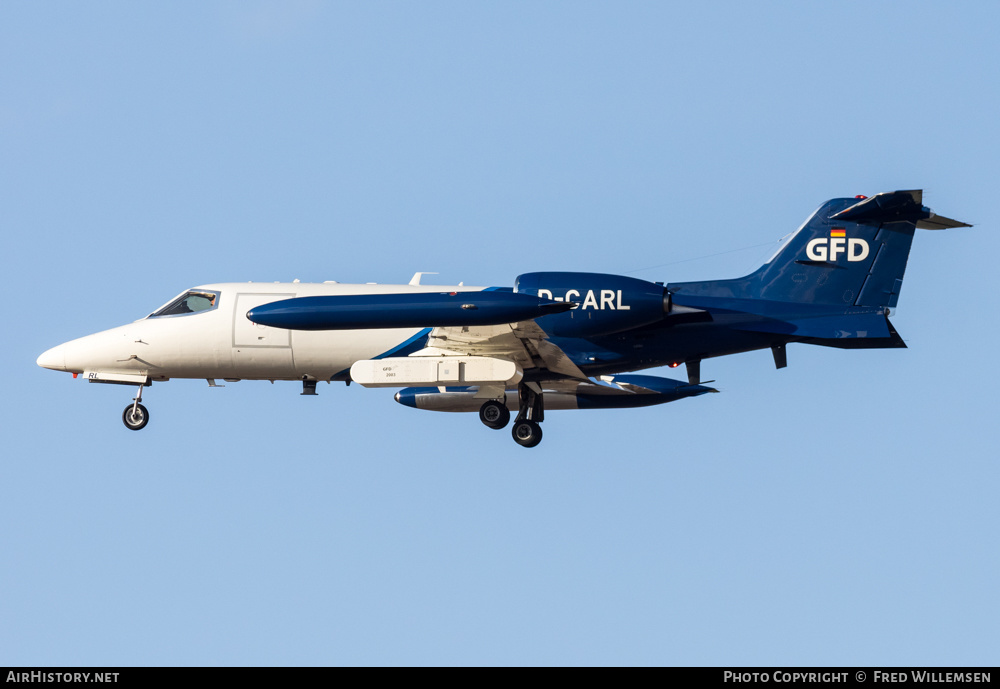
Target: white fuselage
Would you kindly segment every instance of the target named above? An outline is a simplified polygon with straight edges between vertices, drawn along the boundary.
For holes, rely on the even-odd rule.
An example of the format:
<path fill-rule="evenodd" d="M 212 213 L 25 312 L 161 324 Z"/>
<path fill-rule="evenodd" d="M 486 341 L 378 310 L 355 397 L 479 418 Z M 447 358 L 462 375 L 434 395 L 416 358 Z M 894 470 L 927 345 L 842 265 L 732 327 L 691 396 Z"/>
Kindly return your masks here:
<path fill-rule="evenodd" d="M 258 325 L 246 319 L 247 311 L 262 304 L 295 297 L 389 293 L 479 291 L 483 287 L 317 283 L 219 283 L 193 288 L 218 295 L 210 309 L 174 315 L 153 315 L 122 326 L 70 341 L 44 352 L 37 363 L 46 368 L 85 374 L 93 379 L 114 382 L 133 382 L 138 378 L 162 380 L 173 378 L 297 380 L 328 380 L 344 373 L 357 361 L 379 357 L 422 333 L 418 328 L 317 331 L 294 331 Z"/>

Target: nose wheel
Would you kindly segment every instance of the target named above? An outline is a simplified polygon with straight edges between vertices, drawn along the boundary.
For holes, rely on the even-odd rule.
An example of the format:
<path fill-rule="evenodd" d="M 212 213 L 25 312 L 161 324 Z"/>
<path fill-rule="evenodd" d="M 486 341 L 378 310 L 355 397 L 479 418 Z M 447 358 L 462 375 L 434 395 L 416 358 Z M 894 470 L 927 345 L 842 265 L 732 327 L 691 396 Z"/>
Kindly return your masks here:
<path fill-rule="evenodd" d="M 126 427 L 131 430 L 136 431 L 143 429 L 147 424 L 149 420 L 149 413 L 146 407 L 141 404 L 143 385 L 139 385 L 137 396 L 133 399 L 133 403 L 127 406 L 124 410 L 122 416 L 123 422 Z"/>
<path fill-rule="evenodd" d="M 149 413 L 145 406 L 141 404 L 135 403 L 129 405 L 124 409 L 122 417 L 125 426 L 131 430 L 138 431 L 145 427 L 149 420 Z"/>

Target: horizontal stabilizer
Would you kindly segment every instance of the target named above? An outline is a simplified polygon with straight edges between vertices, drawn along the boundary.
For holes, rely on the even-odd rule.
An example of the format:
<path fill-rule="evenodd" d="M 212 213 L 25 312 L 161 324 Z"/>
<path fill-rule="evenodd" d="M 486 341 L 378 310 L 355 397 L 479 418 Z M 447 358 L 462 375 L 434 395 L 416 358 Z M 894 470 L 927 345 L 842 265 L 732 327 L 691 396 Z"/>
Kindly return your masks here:
<path fill-rule="evenodd" d="M 922 189 L 881 193 L 863 200 L 831 216 L 834 220 L 855 222 L 861 224 L 876 224 L 896 222 L 912 222 L 920 229 L 943 229 L 957 227 L 971 227 L 971 225 L 935 214 L 928 208 L 922 204 Z"/>
<path fill-rule="evenodd" d="M 916 227 L 920 229 L 939 230 L 960 227 L 972 227 L 972 225 L 932 213 L 929 218 L 916 222 Z"/>

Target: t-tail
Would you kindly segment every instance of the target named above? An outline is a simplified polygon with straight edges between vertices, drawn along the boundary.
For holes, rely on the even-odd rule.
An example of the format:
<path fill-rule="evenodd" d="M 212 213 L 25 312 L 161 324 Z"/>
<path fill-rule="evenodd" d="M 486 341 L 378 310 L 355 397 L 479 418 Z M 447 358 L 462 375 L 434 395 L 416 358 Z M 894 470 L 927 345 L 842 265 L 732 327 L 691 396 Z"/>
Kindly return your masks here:
<path fill-rule="evenodd" d="M 922 204 L 922 190 L 886 192 L 872 197 L 838 198 L 824 203 L 761 268 L 742 278 L 668 285 L 674 304 L 708 309 L 715 313 L 730 313 L 733 329 L 775 334 L 785 341 L 797 341 L 846 348 L 906 347 L 886 317 L 898 301 L 911 244 L 916 229 L 941 229 L 971 226 L 936 214 Z"/>

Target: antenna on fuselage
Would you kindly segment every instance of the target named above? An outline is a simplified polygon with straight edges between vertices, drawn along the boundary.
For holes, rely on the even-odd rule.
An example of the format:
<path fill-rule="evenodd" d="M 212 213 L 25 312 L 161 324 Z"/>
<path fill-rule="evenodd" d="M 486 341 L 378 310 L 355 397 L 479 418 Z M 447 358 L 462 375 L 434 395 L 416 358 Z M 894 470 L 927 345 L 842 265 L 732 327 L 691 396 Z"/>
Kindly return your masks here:
<path fill-rule="evenodd" d="M 427 275 L 436 275 L 440 273 L 434 272 L 416 272 L 409 282 L 408 284 L 414 286 L 418 286 L 421 284 L 421 280 L 422 276 Z"/>

